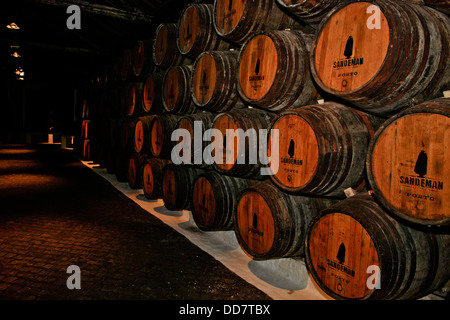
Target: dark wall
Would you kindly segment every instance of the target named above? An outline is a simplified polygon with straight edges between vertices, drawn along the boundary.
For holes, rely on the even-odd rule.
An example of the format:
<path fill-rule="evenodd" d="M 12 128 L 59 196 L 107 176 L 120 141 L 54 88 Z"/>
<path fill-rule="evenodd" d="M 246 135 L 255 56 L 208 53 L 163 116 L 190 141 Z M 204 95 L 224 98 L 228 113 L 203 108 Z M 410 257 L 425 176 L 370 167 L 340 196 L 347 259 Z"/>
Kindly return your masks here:
<path fill-rule="evenodd" d="M 49 132 L 51 127 L 53 132 L 68 134 L 73 134 L 75 129 L 74 120 L 74 103 L 76 103 L 75 92 L 75 86 L 69 83 L 62 81 L 56 77 L 53 82 L 43 81 L 21 81 L 2 77 L 0 87 L 0 110 L 1 114 L 0 127 L 0 133 L 13 132 L 17 134 L 21 132 Z"/>

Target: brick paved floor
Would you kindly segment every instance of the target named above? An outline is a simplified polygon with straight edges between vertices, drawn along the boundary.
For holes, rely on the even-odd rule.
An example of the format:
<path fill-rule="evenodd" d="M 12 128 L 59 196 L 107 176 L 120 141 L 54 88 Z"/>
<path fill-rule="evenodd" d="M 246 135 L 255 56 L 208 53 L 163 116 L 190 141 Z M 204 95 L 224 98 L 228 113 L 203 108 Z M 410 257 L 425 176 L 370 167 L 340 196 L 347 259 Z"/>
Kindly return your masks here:
<path fill-rule="evenodd" d="M 70 151 L 62 150 L 50 145 L 30 146 L 8 146 L 0 144 L 0 299 L 5 300 L 46 300 L 151 299 L 241 299 L 264 300 L 270 298 L 237 276 L 175 231 L 148 213 L 78 161 Z M 81 271 L 81 290 L 69 290 L 65 282 L 71 274 L 65 273 L 70 265 L 78 265 Z"/>

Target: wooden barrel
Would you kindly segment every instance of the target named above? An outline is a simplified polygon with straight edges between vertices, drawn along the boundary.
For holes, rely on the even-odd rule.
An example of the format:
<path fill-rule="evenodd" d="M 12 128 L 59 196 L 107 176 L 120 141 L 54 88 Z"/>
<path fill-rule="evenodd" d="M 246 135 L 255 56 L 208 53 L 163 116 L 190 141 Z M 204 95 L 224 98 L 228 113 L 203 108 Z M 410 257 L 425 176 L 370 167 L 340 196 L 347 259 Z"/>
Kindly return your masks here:
<path fill-rule="evenodd" d="M 172 133 L 175 128 L 180 116 L 171 114 L 162 114 L 154 117 L 151 122 L 150 127 L 151 136 L 150 151 L 153 156 L 157 158 L 167 159 L 171 159 L 171 154 L 172 150 L 175 145 L 175 142 L 171 141 L 171 137 Z"/>
<path fill-rule="evenodd" d="M 117 87 L 113 87 L 115 88 L 109 88 L 102 92 L 103 98 L 102 96 L 103 103 L 102 101 L 103 107 L 101 113 L 100 111 L 101 118 L 109 117 L 110 118 L 115 118 L 120 117 L 125 115 L 120 114 L 121 103 L 122 97 L 119 97 L 120 92 Z"/>
<path fill-rule="evenodd" d="M 91 160 L 91 143 L 90 139 L 83 139 L 82 142 L 82 156 L 83 160 L 87 160 L 85 161 Z"/>
<path fill-rule="evenodd" d="M 137 153 L 131 155 L 129 159 L 128 172 L 128 183 L 131 189 L 141 189 L 143 184 L 142 178 L 143 176 L 143 170 L 144 162 L 147 156 L 148 155 Z"/>
<path fill-rule="evenodd" d="M 448 196 L 450 184 L 450 155 L 448 148 L 450 141 L 450 98 L 439 98 L 408 109 L 387 120 L 376 133 L 370 144 L 367 159 L 367 174 L 369 182 L 378 200 L 394 214 L 413 223 L 434 226 L 450 226 L 450 200 Z"/>
<path fill-rule="evenodd" d="M 272 113 L 252 108 L 245 109 L 233 110 L 219 114 L 215 117 L 212 128 L 219 130 L 222 136 L 214 138 L 219 140 L 214 143 L 220 145 L 213 152 L 214 161 L 213 165 L 214 169 L 221 173 L 245 178 L 260 179 L 264 179 L 268 177 L 261 174 L 261 169 L 264 164 L 261 160 L 260 154 L 261 148 L 267 140 L 267 134 L 259 130 L 269 130 L 271 120 L 276 116 Z M 266 155 L 267 151 L 262 150 Z M 219 148 L 222 143 L 223 148 Z M 215 152 L 220 152 L 219 156 Z"/>
<path fill-rule="evenodd" d="M 109 71 L 109 75 L 108 78 L 109 87 L 111 88 L 115 86 L 120 82 L 121 76 L 121 59 L 117 57 L 112 61 Z"/>
<path fill-rule="evenodd" d="M 102 77 L 103 89 L 107 90 L 111 88 L 114 84 L 114 80 L 111 78 L 113 77 L 112 70 L 112 65 L 110 61 L 109 63 L 105 64 L 102 71 Z"/>
<path fill-rule="evenodd" d="M 370 113 L 386 117 L 394 115 L 405 108 L 442 95 L 442 91 L 448 90 L 450 82 L 450 19 L 442 13 L 427 7 L 398 1 L 385 0 L 375 1 L 353 1 L 340 4 L 333 9 L 321 24 L 311 50 L 311 68 L 314 79 L 323 90 L 340 98 Z"/>
<path fill-rule="evenodd" d="M 239 51 L 208 51 L 202 53 L 195 61 L 193 67 L 194 69 L 192 79 L 192 100 L 197 107 L 203 110 L 214 112 L 223 112 L 228 111 L 235 107 L 244 107 L 236 88 L 237 79 L 236 74 L 236 68 Z"/>
<path fill-rule="evenodd" d="M 328 206 L 335 203 L 331 200 L 293 195 L 284 192 L 272 184 L 269 179 L 244 189 L 237 204 L 235 223 L 235 232 L 242 249 L 256 260 L 304 256 L 304 242 L 308 225 L 312 218 Z"/>
<path fill-rule="evenodd" d="M 106 127 L 104 132 L 106 143 L 109 149 L 113 150 L 120 148 L 121 144 L 121 134 L 123 118 L 109 118 L 107 121 L 107 127 Z"/>
<path fill-rule="evenodd" d="M 135 117 L 143 114 L 144 113 L 143 108 L 142 93 L 143 83 L 141 82 L 134 82 L 128 84 L 126 94 L 126 102 L 127 106 L 126 110 L 126 115 L 130 117 Z"/>
<path fill-rule="evenodd" d="M 299 31 L 280 30 L 257 33 L 251 36 L 242 46 L 239 57 L 238 66 L 238 91 L 243 100 L 250 104 L 258 106 L 272 112 L 280 112 L 294 106 L 316 103 L 317 93 L 310 71 L 309 62 L 309 47 L 313 37 Z"/>
<path fill-rule="evenodd" d="M 125 118 L 126 119 L 122 119 L 122 122 L 120 132 L 120 146 L 122 151 L 131 153 L 133 149 L 134 127 L 135 129 L 135 119 Z"/>
<path fill-rule="evenodd" d="M 103 72 L 103 81 L 104 85 L 103 88 L 105 89 L 109 89 L 113 87 L 114 85 L 114 78 L 113 80 L 114 74 L 113 76 L 114 66 L 113 68 L 114 63 L 111 61 L 104 65 Z"/>
<path fill-rule="evenodd" d="M 165 207 L 170 210 L 191 210 L 192 204 L 192 199 L 193 183 L 198 176 L 204 172 L 204 170 L 180 165 L 168 164 L 163 169 L 163 180 L 162 185 L 163 195 L 163 199 Z"/>
<path fill-rule="evenodd" d="M 182 115 L 196 112 L 196 107 L 192 100 L 191 91 L 191 79 L 193 71 L 193 65 L 184 65 L 182 66 L 175 66 L 168 68 L 164 76 L 162 95 L 164 110 L 170 113 Z"/>
<path fill-rule="evenodd" d="M 81 137 L 85 139 L 86 139 L 90 138 L 89 131 L 90 121 L 92 120 L 82 120 L 81 131 Z"/>
<path fill-rule="evenodd" d="M 90 115 L 89 110 L 89 101 L 86 99 L 83 100 L 82 109 L 82 119 L 88 119 Z"/>
<path fill-rule="evenodd" d="M 305 0 L 301 1 L 295 0 L 277 0 L 278 4 L 282 7 L 301 20 L 310 25 L 317 27 L 327 14 L 332 9 L 341 1 L 337 0 Z"/>
<path fill-rule="evenodd" d="M 188 135 L 175 142 L 180 151 L 177 150 L 181 162 L 176 164 L 191 165 L 197 167 L 204 168 L 208 167 L 203 158 L 203 152 L 210 142 L 204 141 L 203 139 L 203 135 L 205 131 L 212 128 L 213 122 L 215 115 L 214 113 L 204 111 L 180 117 L 176 125 L 175 129 L 183 129 L 187 130 Z"/>
<path fill-rule="evenodd" d="M 120 83 L 117 90 L 118 90 L 119 115 L 123 117 L 129 117 L 128 114 L 128 84 Z"/>
<path fill-rule="evenodd" d="M 225 231 L 234 230 L 234 224 L 235 212 L 240 193 L 252 184 L 251 180 L 247 179 L 228 176 L 220 174 L 214 171 L 208 171 L 197 178 L 194 183 L 193 190 L 193 197 L 192 212 L 193 218 L 199 228 L 204 231 Z"/>
<path fill-rule="evenodd" d="M 150 154 L 151 134 L 151 122 L 155 115 L 151 115 L 149 116 L 145 116 L 137 118 L 135 123 L 134 130 L 134 140 L 133 138 L 134 152 L 139 153 Z"/>
<path fill-rule="evenodd" d="M 141 76 L 141 74 L 145 74 L 150 73 L 154 71 L 154 66 L 152 54 L 153 50 L 153 40 L 138 40 L 136 45 L 133 51 L 133 72 L 135 77 Z"/>
<path fill-rule="evenodd" d="M 276 1 L 272 0 L 262 0 L 258 1 L 250 0 L 241 1 L 235 0 L 216 0 L 214 6 L 214 26 L 218 35 L 236 44 L 243 44 L 253 33 L 268 30 L 280 30 L 292 27 L 296 24 L 292 19 L 278 7 Z"/>
<path fill-rule="evenodd" d="M 120 79 L 123 81 L 124 81 L 128 78 L 131 73 L 132 63 L 132 54 L 131 49 L 125 49 L 123 53 L 121 59 Z"/>
<path fill-rule="evenodd" d="M 142 174 L 143 189 L 144 195 L 147 199 L 158 199 L 162 198 L 162 175 L 163 169 L 166 165 L 170 163 L 170 160 L 161 159 L 155 158 L 147 158 L 144 163 Z"/>
<path fill-rule="evenodd" d="M 161 114 L 163 110 L 162 93 L 162 89 L 164 78 L 165 72 L 153 72 L 155 73 L 150 73 L 145 76 L 144 79 L 142 91 L 142 103 L 143 109 L 146 114 Z"/>
<path fill-rule="evenodd" d="M 215 31 L 213 23 L 213 16 L 214 8 L 212 4 L 199 4 L 191 3 L 183 11 L 180 19 L 178 23 L 178 27 L 177 46 L 182 55 L 194 60 L 204 51 L 225 50 L 230 49 L 230 44 L 220 38 Z"/>
<path fill-rule="evenodd" d="M 176 23 L 161 23 L 157 28 L 155 34 L 155 38 L 153 52 L 153 60 L 156 65 L 163 68 L 168 68 L 172 66 L 182 65 L 187 64 L 192 64 L 193 61 L 180 53 L 177 46 L 178 27 Z"/>
<path fill-rule="evenodd" d="M 122 182 L 128 182 L 128 169 L 129 165 L 130 153 L 121 150 L 116 152 L 114 156 L 115 160 L 115 174 L 117 181 Z"/>
<path fill-rule="evenodd" d="M 382 299 L 391 300 L 416 299 L 424 296 L 443 286 L 450 276 L 450 235 L 428 233 L 401 223 L 388 215 L 367 193 L 351 197 L 322 211 L 320 215 L 315 216 L 310 223 L 307 232 L 305 248 L 305 259 L 307 268 L 315 281 L 325 293 L 336 299 Z"/>
<path fill-rule="evenodd" d="M 273 157 L 277 157 L 279 165 L 278 171 L 269 177 L 276 185 L 286 191 L 295 193 L 342 198 L 346 196 L 344 191 L 348 188 L 359 190 L 365 186 L 365 159 L 371 138 L 383 121 L 378 118 L 334 102 L 328 102 L 321 104 L 301 107 L 284 112 L 277 116 L 271 124 L 271 130 L 278 130 L 279 134 L 278 149 L 272 152 L 270 143 L 268 144 L 269 154 Z"/>
<path fill-rule="evenodd" d="M 108 98 L 108 108 L 110 108 L 112 117 L 117 117 L 117 118 L 126 116 L 124 112 L 123 112 L 125 108 L 122 107 L 123 96 L 122 95 L 122 87 L 119 85 L 114 88 L 110 90 L 107 96 Z"/>
<path fill-rule="evenodd" d="M 108 174 L 115 174 L 116 172 L 115 157 L 115 153 L 117 149 L 109 148 L 108 148 L 105 153 L 105 162 L 104 166 L 106 169 Z"/>
<path fill-rule="evenodd" d="M 435 9 L 447 14 L 448 15 L 450 15 L 450 2 L 447 0 L 424 0 L 424 3 L 429 6 Z"/>

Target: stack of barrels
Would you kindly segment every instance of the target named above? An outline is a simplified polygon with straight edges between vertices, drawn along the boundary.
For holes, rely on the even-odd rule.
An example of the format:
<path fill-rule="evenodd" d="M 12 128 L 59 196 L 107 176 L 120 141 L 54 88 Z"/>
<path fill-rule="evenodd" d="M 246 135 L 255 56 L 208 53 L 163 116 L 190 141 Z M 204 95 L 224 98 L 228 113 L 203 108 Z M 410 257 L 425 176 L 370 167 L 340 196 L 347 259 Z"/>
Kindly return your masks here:
<path fill-rule="evenodd" d="M 141 188 L 148 199 L 162 199 L 168 210 L 189 210 L 197 226 L 205 232 L 234 231 L 243 251 L 256 260 L 294 258 L 303 259 L 312 277 L 325 293 L 335 299 L 417 299 L 442 288 L 450 277 L 450 207 L 448 192 L 450 181 L 450 98 L 441 97 L 450 87 L 450 20 L 441 2 L 425 5 L 393 0 L 299 1 L 277 0 L 245 1 L 217 0 L 213 3 L 191 3 L 180 12 L 180 20 L 159 24 L 151 41 L 140 41 L 134 49 L 125 52 L 113 86 L 106 86 L 117 94 L 108 107 L 121 100 L 118 113 L 109 112 L 104 151 L 108 149 L 117 178 L 128 183 L 131 188 Z"/>
<path fill-rule="evenodd" d="M 90 131 L 89 126 L 90 128 L 89 109 L 89 102 L 86 100 L 84 100 L 82 105 L 81 122 L 81 148 L 82 158 L 85 160 L 90 160 L 90 135 L 89 133 Z"/>

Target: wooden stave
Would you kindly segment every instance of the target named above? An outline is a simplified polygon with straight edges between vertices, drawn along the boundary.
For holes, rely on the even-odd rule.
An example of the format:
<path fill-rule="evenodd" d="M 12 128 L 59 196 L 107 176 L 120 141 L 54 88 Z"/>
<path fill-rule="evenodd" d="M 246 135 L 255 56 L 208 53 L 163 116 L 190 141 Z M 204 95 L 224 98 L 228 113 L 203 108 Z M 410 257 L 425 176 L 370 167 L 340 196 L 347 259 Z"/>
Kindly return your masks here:
<path fill-rule="evenodd" d="M 306 106 L 284 112 L 276 116 L 271 123 L 270 130 L 274 129 L 278 121 L 284 117 L 294 115 L 306 120 L 314 131 L 319 146 L 319 162 L 311 179 L 301 186 L 297 187 L 286 186 L 275 174 L 270 176 L 271 181 L 281 189 L 289 193 L 338 198 L 346 198 L 345 189 L 351 188 L 357 191 L 365 189 L 365 162 L 368 146 L 375 131 L 382 124 L 384 120 L 356 110 L 336 102 L 327 102 L 323 104 Z"/>
<path fill-rule="evenodd" d="M 84 99 L 83 102 L 82 107 L 82 111 L 81 118 L 84 119 L 89 119 L 90 113 L 89 114 L 90 105 L 90 101 L 88 99 Z"/>
<path fill-rule="evenodd" d="M 311 48 L 311 71 L 315 81 L 321 89 L 330 93 L 335 96 L 340 96 L 339 93 L 333 90 L 327 90 L 317 73 L 314 62 L 316 45 L 316 41 L 314 41 Z M 360 1 L 347 1 L 332 9 L 326 17 L 321 23 L 316 34 L 316 40 L 319 36 L 320 32 L 331 17 L 341 9 L 348 5 Z M 400 54 L 402 48 L 410 48 L 404 42 L 404 37 L 400 38 L 396 37 L 401 43 L 401 45 L 394 47 L 389 47 L 386 56 L 395 56 Z M 382 68 L 388 70 L 396 70 L 395 67 L 402 59 L 385 59 Z M 402 30 L 407 23 L 402 24 L 395 20 L 394 20 L 392 26 L 394 27 L 390 29 L 390 39 L 394 34 L 401 33 L 397 30 Z M 382 12 L 386 15 L 388 13 L 393 16 L 396 8 L 397 7 L 393 6 L 386 9 Z M 374 87 L 379 86 L 385 81 L 389 80 L 388 75 L 379 79 L 378 83 L 374 83 Z M 351 95 L 352 92 L 343 93 L 343 98 L 348 100 L 352 98 L 351 96 L 348 98 L 345 94 Z M 372 79 L 382 73 L 379 69 L 377 73 Z M 363 88 L 362 90 L 368 87 L 367 83 Z M 409 43 L 411 43 L 411 39 L 409 38 Z M 408 58 L 407 61 L 411 61 Z"/>
<path fill-rule="evenodd" d="M 153 72 L 155 67 L 152 57 L 152 53 L 154 45 L 154 39 L 147 39 L 145 40 L 138 40 L 133 50 L 133 59 L 132 63 L 133 75 L 135 78 L 139 77 L 143 74 Z M 139 54 L 143 49 L 143 54 L 139 56 Z"/>
<path fill-rule="evenodd" d="M 450 89 L 450 70 L 449 66 L 450 46 L 450 19 L 445 15 L 440 13 L 435 10 L 425 8 L 425 11 L 432 15 L 437 23 L 438 21 L 438 27 L 442 35 L 447 34 L 441 37 L 442 43 L 442 48 L 447 48 L 445 55 L 441 53 L 441 59 L 437 68 L 437 70 L 442 71 L 442 72 L 434 76 L 432 80 L 429 84 L 423 91 L 420 96 L 418 100 L 424 102 L 431 99 L 428 97 L 436 98 L 441 97 L 441 93 L 446 90 Z"/>
<path fill-rule="evenodd" d="M 142 116 L 137 118 L 135 124 L 134 136 L 133 141 L 134 151 L 137 153 L 141 153 L 148 154 L 150 151 L 150 147 L 151 135 L 150 131 L 151 127 L 150 127 L 152 119 L 156 116 L 154 115 L 149 115 L 147 116 Z M 142 123 L 143 130 L 143 134 L 142 138 L 144 142 L 143 142 L 141 147 L 137 144 L 136 140 L 136 132 L 138 127 L 138 123 Z"/>
<path fill-rule="evenodd" d="M 182 66 L 175 66 L 168 68 L 164 75 L 162 93 L 162 99 L 164 111 L 168 113 L 176 114 L 181 115 L 194 113 L 198 110 L 192 100 L 191 89 L 191 84 L 193 69 L 193 65 L 184 65 Z M 175 94 L 176 96 L 176 100 L 173 108 L 169 108 L 169 103 L 166 98 L 166 89 L 169 73 L 171 73 L 174 72 L 176 76 L 178 85 L 178 90 Z"/>
<path fill-rule="evenodd" d="M 177 44 L 177 37 L 178 27 L 176 23 L 161 23 L 157 28 L 155 34 L 155 40 L 152 54 L 154 63 L 159 67 L 166 69 L 172 66 L 183 65 L 188 64 L 192 64 L 192 60 L 182 55 L 179 51 Z M 156 56 L 157 48 L 158 35 L 162 27 L 167 28 L 168 36 L 166 40 L 168 45 L 164 57 L 160 60 Z"/>
<path fill-rule="evenodd" d="M 446 87 L 450 84 L 449 71 L 447 67 L 450 60 L 449 52 L 446 54 L 440 55 L 441 59 L 433 59 L 430 64 L 430 59 L 422 60 L 410 53 L 405 60 L 411 60 L 414 67 L 412 73 L 404 72 L 408 68 L 398 67 L 400 74 L 395 83 L 394 80 L 387 82 L 391 85 L 387 89 L 381 86 L 376 90 L 371 90 L 371 93 L 353 100 L 357 104 L 366 98 L 376 100 L 379 105 L 396 103 L 402 107 L 398 110 L 386 114 L 389 115 L 394 115 L 409 106 L 412 106 L 420 101 L 424 101 L 430 97 L 436 97 Z M 441 33 L 447 31 L 447 39 L 441 37 L 441 41 L 448 46 L 450 38 L 450 20 L 446 21 L 447 28 L 444 27 L 445 22 L 439 24 L 439 16 L 434 12 L 424 7 L 409 5 L 398 1 L 399 13 L 406 12 L 405 16 L 409 18 L 415 16 L 424 25 L 430 26 L 430 28 L 424 28 L 425 31 L 439 29 Z M 432 41 L 429 46 L 428 52 L 424 52 L 423 55 L 428 56 L 434 56 L 433 52 L 439 52 L 439 41 Z M 433 66 L 434 73 L 434 77 L 426 77 L 431 66 Z M 409 24 L 413 27 L 407 29 L 416 31 L 417 23 L 413 21 Z M 388 96 L 384 98 L 386 91 L 397 94 L 391 98 Z M 421 38 L 412 41 L 417 42 L 422 41 Z M 419 81 L 422 82 L 422 86 L 418 86 Z M 436 24 L 431 27 L 431 23 Z M 439 69 L 447 71 L 442 72 Z M 403 82 L 399 80 L 408 80 Z"/>
<path fill-rule="evenodd" d="M 176 124 L 180 117 L 179 115 L 169 114 L 160 114 L 162 115 L 157 115 L 152 119 L 150 127 L 150 131 L 152 135 L 151 141 L 153 142 L 155 140 L 152 133 L 154 124 L 156 120 L 161 121 L 163 133 L 162 148 L 160 153 L 154 150 L 152 143 L 150 146 L 150 152 L 153 157 L 158 158 L 167 159 L 167 160 L 171 159 L 171 154 L 172 148 L 176 145 L 171 139 L 171 134 L 175 128 Z"/>
<path fill-rule="evenodd" d="M 268 129 L 272 120 L 276 115 L 273 113 L 253 108 L 248 108 L 246 109 L 237 109 L 217 114 L 213 121 L 213 125 L 212 128 L 215 128 L 216 123 L 220 118 L 225 116 L 230 117 L 237 126 L 238 129 L 242 129 L 245 133 L 249 129 Z M 246 163 L 242 164 L 235 163 L 230 169 L 221 169 L 218 164 L 214 162 L 212 165 L 215 170 L 223 174 L 259 180 L 264 180 L 269 177 L 265 175 L 261 175 L 260 171 L 263 166 L 259 162 L 255 164 Z M 250 150 L 248 139 L 246 139 L 245 150 L 246 158 L 249 154 Z M 258 150 L 256 144 L 255 146 L 251 146 L 251 148 Z"/>
<path fill-rule="evenodd" d="M 351 299 L 338 294 L 324 284 L 314 268 L 311 256 L 311 234 L 314 227 L 321 219 L 329 214 L 338 213 L 349 216 L 361 224 L 375 242 L 375 247 L 378 253 L 380 273 L 380 289 L 374 290 L 365 296 L 354 299 L 363 300 L 405 300 L 418 299 L 438 289 L 446 283 L 450 274 L 448 263 L 450 235 L 446 234 L 431 233 L 424 229 L 418 229 L 395 220 L 368 194 L 359 194 L 322 210 L 320 214 L 313 217 L 309 224 L 305 241 L 305 262 L 308 270 L 314 280 L 325 293 L 333 298 L 340 300 Z M 416 270 L 418 264 L 422 263 L 427 259 L 429 264 L 437 264 L 428 269 Z M 418 252 L 413 251 L 418 247 Z M 372 237 L 377 234 L 378 238 Z"/>
<path fill-rule="evenodd" d="M 450 4 L 445 0 L 424 0 L 424 2 L 426 5 L 431 7 L 448 15 L 450 15 Z"/>
<path fill-rule="evenodd" d="M 145 160 L 147 156 L 146 154 L 138 153 L 134 153 L 129 156 L 128 174 L 128 184 L 131 189 L 142 189 L 142 176 L 144 161 Z"/>
<path fill-rule="evenodd" d="M 142 97 L 142 93 L 143 83 L 141 82 L 132 82 L 127 85 L 126 96 L 125 100 L 128 107 L 126 109 L 126 116 L 131 117 L 136 117 L 144 114 Z M 131 99 L 133 99 L 133 107 L 131 107 L 130 100 Z"/>
<path fill-rule="evenodd" d="M 132 153 L 133 147 L 133 138 L 132 140 L 135 124 L 135 119 L 131 118 L 123 118 L 120 130 L 120 149 L 125 152 Z"/>
<path fill-rule="evenodd" d="M 91 160 L 91 143 L 90 139 L 83 139 L 82 144 L 82 156 L 83 160 L 87 161 Z"/>
<path fill-rule="evenodd" d="M 317 90 L 310 71 L 309 54 L 310 47 L 313 40 L 312 36 L 297 30 L 277 30 L 275 31 L 266 31 L 253 34 L 242 46 L 239 55 L 237 69 L 237 89 L 243 101 L 249 104 L 268 111 L 278 113 L 294 107 L 313 103 L 317 96 Z M 264 96 L 254 99 L 248 97 L 243 88 L 243 84 L 241 80 L 241 65 L 246 48 L 252 40 L 259 36 L 267 36 L 272 40 L 277 50 L 277 66 L 279 70 L 284 70 L 275 77 L 269 89 Z M 289 57 L 289 59 L 284 59 L 284 57 Z"/>
<path fill-rule="evenodd" d="M 205 231 L 230 231 L 234 230 L 234 220 L 237 201 L 240 194 L 244 189 L 252 184 L 251 180 L 242 178 L 227 176 L 214 171 L 207 171 L 196 178 L 193 187 L 193 202 L 191 210 L 194 221 L 200 230 Z M 207 212 L 207 214 L 211 216 L 205 219 L 199 211 L 203 211 L 206 209 L 197 206 L 195 199 L 197 192 L 204 195 L 204 190 L 197 191 L 201 179 L 204 179 L 211 185 L 214 196 L 215 206 L 214 212 Z"/>
<path fill-rule="evenodd" d="M 177 25 L 178 32 L 177 33 L 177 44 L 178 50 L 181 54 L 189 59 L 194 60 L 204 51 L 227 50 L 231 47 L 231 45 L 218 36 L 214 29 L 213 22 L 213 5 L 206 3 L 190 3 L 181 13 L 181 15 Z M 196 37 L 193 44 L 189 50 L 185 51 L 180 43 L 180 32 L 186 13 L 192 8 L 198 14 L 200 23 L 199 36 Z"/>
<path fill-rule="evenodd" d="M 163 106 L 162 97 L 162 85 L 164 77 L 164 72 L 155 72 L 146 74 L 143 78 L 142 92 L 141 96 L 142 106 L 144 113 L 152 115 L 161 114 L 164 110 Z M 151 98 L 151 105 L 148 105 L 145 93 L 150 94 L 150 91 L 147 86 L 151 84 L 149 82 L 150 80 L 153 87 L 153 95 Z"/>
<path fill-rule="evenodd" d="M 201 164 L 196 164 L 194 160 L 195 160 L 195 146 L 193 146 L 194 134 L 195 133 L 191 133 L 192 142 L 191 147 L 191 160 L 189 164 L 185 163 L 181 163 L 184 165 L 187 165 L 205 169 L 210 169 L 212 166 L 204 162 L 203 156 L 203 152 L 209 143 L 208 141 L 203 141 L 203 135 L 205 131 L 212 128 L 213 122 L 216 115 L 215 113 L 205 111 L 201 111 L 196 113 L 180 116 L 175 126 L 175 129 L 181 129 L 181 121 L 188 121 L 194 131 L 194 121 L 202 121 L 202 144 L 200 152 L 203 160 Z M 179 142 L 175 142 L 176 144 Z"/>
<path fill-rule="evenodd" d="M 203 173 L 205 171 L 201 169 L 169 163 L 163 168 L 162 177 L 163 175 L 162 187 L 163 193 L 162 197 L 165 207 L 170 210 L 191 210 L 192 206 L 192 199 L 193 183 L 197 176 Z M 169 172 L 169 170 L 173 171 L 175 176 L 179 181 L 172 181 L 176 184 L 175 188 L 176 192 L 176 198 L 173 202 L 169 196 L 166 192 L 166 186 L 168 182 L 167 172 Z"/>
<path fill-rule="evenodd" d="M 390 39 L 395 38 L 396 45 L 390 45 L 383 64 L 372 79 L 359 88 L 346 92 L 338 92 L 324 85 L 316 69 L 315 60 L 316 41 L 312 44 L 311 55 L 311 70 L 315 81 L 320 88 L 326 92 L 342 99 L 363 111 L 387 118 L 403 110 L 416 104 L 435 97 L 449 85 L 449 71 L 444 68 L 438 71 L 437 66 L 438 62 L 432 61 L 434 71 L 432 76 L 427 74 L 430 67 L 426 68 L 428 60 L 421 60 L 422 53 L 432 52 L 432 49 L 425 52 L 419 52 L 413 44 L 424 41 L 430 41 L 424 38 L 423 31 L 418 30 L 418 24 L 424 24 L 433 22 L 432 16 L 442 18 L 444 15 L 425 7 L 401 2 L 394 2 L 390 0 L 372 0 L 368 1 L 360 0 L 351 0 L 340 4 L 333 8 L 321 23 L 316 34 L 317 40 L 322 29 L 335 13 L 350 4 L 361 2 L 368 2 L 378 5 L 389 21 L 390 29 Z M 435 29 L 439 28 L 441 32 L 447 31 L 447 39 L 450 32 L 450 26 L 449 22 L 440 21 Z M 450 60 L 449 53 L 444 54 L 446 63 L 440 60 L 440 66 L 448 65 Z M 423 96 L 425 90 L 432 91 L 431 95 Z M 419 80 L 425 83 L 421 86 L 417 85 Z M 412 68 L 413 72 L 408 72 L 408 68 Z M 435 40 L 435 46 L 440 46 Z M 446 24 L 446 29 L 442 26 Z"/>
<path fill-rule="evenodd" d="M 171 162 L 170 160 L 155 158 L 147 157 L 145 160 L 142 172 L 143 189 L 144 195 L 147 199 L 152 199 L 150 200 L 158 199 L 162 199 L 162 172 L 163 168 Z M 145 177 L 146 170 L 150 170 L 152 174 L 152 181 L 151 183 L 152 187 L 151 192 L 146 186 L 148 178 Z"/>
<path fill-rule="evenodd" d="M 234 230 L 239 243 L 244 252 L 245 252 L 255 260 L 267 260 L 285 258 L 303 257 L 305 248 L 304 242 L 308 225 L 313 216 L 317 214 L 323 209 L 335 203 L 335 200 L 289 194 L 281 190 L 268 180 L 266 180 L 252 185 L 242 191 L 239 197 L 234 222 Z M 252 191 L 260 195 L 266 202 L 270 208 L 274 222 L 274 240 L 269 249 L 264 252 L 256 252 L 256 248 L 252 247 L 245 240 L 241 232 L 241 228 L 239 224 L 240 206 L 241 202 L 246 195 Z"/>
<path fill-rule="evenodd" d="M 85 139 L 88 139 L 90 137 L 89 130 L 91 120 L 87 120 L 85 119 L 81 121 L 82 125 L 81 126 L 81 137 Z"/>
<path fill-rule="evenodd" d="M 236 86 L 237 81 L 236 70 L 237 61 L 239 53 L 238 51 L 205 51 L 199 55 L 193 64 L 193 71 L 191 83 L 192 101 L 200 110 L 215 112 L 223 112 L 228 111 L 234 108 L 240 108 L 244 107 Z M 210 98 L 205 102 L 200 102 L 195 93 L 197 84 L 195 80 L 196 71 L 198 71 L 200 60 L 206 55 L 211 56 L 215 62 L 217 78 L 216 85 Z"/>
<path fill-rule="evenodd" d="M 285 13 L 277 6 L 275 1 L 270 0 L 256 1 L 252 0 L 250 1 L 246 1 L 244 5 L 245 6 L 241 18 L 234 29 L 229 32 L 224 32 L 219 26 L 220 22 L 217 16 L 219 1 L 215 1 L 214 6 L 213 22 L 216 33 L 220 36 L 237 45 L 242 45 L 253 33 L 268 30 L 280 30 L 293 27 L 297 24 L 295 22 L 290 16 Z M 251 25 L 246 22 L 252 21 Z"/>
<path fill-rule="evenodd" d="M 446 227 L 450 226 L 450 217 L 434 220 L 418 218 L 414 217 L 407 213 L 394 207 L 383 195 L 381 190 L 375 181 L 375 178 L 373 172 L 373 164 L 371 158 L 379 138 L 384 131 L 391 125 L 395 124 L 396 121 L 404 117 L 416 114 L 425 113 L 430 113 L 442 115 L 448 117 L 450 117 L 448 106 L 449 98 L 437 98 L 407 109 L 388 119 L 378 129 L 370 142 L 366 158 L 366 168 L 367 180 L 377 199 L 389 212 L 404 221 L 418 225 L 425 225 L 429 227 Z"/>
<path fill-rule="evenodd" d="M 313 1 L 309 1 L 309 0 L 298 3 L 292 4 L 287 4 L 286 1 L 281 0 L 277 0 L 279 5 L 287 10 L 299 19 L 303 21 L 312 26 L 317 27 L 324 18 L 333 7 L 339 3 L 339 0 L 335 0 L 329 1 L 330 0 Z"/>

